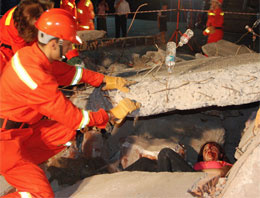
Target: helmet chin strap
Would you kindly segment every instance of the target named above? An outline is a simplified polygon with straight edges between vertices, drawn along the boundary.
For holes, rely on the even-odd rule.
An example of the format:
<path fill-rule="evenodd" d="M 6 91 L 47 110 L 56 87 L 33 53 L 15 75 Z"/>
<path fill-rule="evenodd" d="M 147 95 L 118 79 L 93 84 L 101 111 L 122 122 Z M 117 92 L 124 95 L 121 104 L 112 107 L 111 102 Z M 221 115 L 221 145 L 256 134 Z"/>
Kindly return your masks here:
<path fill-rule="evenodd" d="M 60 58 L 63 59 L 64 58 L 63 53 L 63 39 L 59 39 L 58 43 L 60 51 Z"/>

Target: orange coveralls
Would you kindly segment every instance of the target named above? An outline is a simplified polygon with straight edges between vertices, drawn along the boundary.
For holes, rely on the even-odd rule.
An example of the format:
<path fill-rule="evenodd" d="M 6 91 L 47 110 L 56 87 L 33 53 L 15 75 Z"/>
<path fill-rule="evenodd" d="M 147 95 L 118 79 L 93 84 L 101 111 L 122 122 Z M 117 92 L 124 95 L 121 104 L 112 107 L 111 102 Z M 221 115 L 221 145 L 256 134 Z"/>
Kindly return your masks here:
<path fill-rule="evenodd" d="M 91 0 L 80 0 L 77 5 L 77 12 L 78 30 L 93 30 L 95 29 L 93 20 L 94 20 L 95 15 L 94 10 L 93 4 L 92 4 Z"/>
<path fill-rule="evenodd" d="M 224 13 L 220 8 L 213 10 L 209 10 L 208 14 L 208 18 L 206 26 L 208 27 L 210 26 L 214 26 L 215 28 L 215 32 L 211 34 L 208 35 L 208 39 L 207 43 L 217 42 L 223 38 L 223 31 Z"/>
<path fill-rule="evenodd" d="M 1 44 L 0 51 L 0 74 L 1 74 L 3 69 L 6 64 L 11 58 L 15 52 L 19 49 L 29 45 L 33 45 L 30 43 L 25 42 L 23 38 L 19 36 L 19 34 L 17 30 L 14 25 L 13 14 L 14 11 L 16 7 L 14 7 L 8 11 L 4 14 L 0 21 L 0 27 L 1 31 L 0 36 L 0 46 Z"/>
<path fill-rule="evenodd" d="M 80 0 L 76 7 L 75 0 L 61 0 L 60 4 L 60 8 L 62 8 L 70 12 L 74 16 L 76 17 L 78 26 L 77 29 L 78 30 L 94 30 L 95 28 L 94 23 L 93 21 L 95 16 L 94 12 L 94 8 L 92 2 L 89 0 Z M 66 56 L 68 60 L 74 57 L 80 56 L 79 55 L 79 53 L 77 49 L 74 49 L 67 52 Z"/>
<path fill-rule="evenodd" d="M 60 8 L 64 9 L 68 11 L 74 16 L 76 17 L 76 5 L 75 0 L 61 0 L 60 3 Z"/>
<path fill-rule="evenodd" d="M 77 129 L 85 126 L 91 121 L 90 116 L 83 111 L 74 106 L 62 93 L 58 88 L 59 85 L 66 85 L 84 82 L 94 86 L 100 86 L 105 75 L 78 67 L 71 66 L 59 61 L 55 61 L 51 63 L 38 47 L 37 42 L 31 46 L 25 47 L 19 50 L 11 59 L 7 64 L 0 78 L 0 88 L 1 92 L 0 103 L 0 118 L 7 118 L 13 121 L 27 123 L 30 127 L 18 129 L 0 129 L 0 174 L 4 176 L 7 182 L 17 189 L 17 192 L 4 196 L 7 197 L 21 197 L 19 193 L 24 192 L 28 192 L 34 197 L 41 197 L 45 198 L 54 197 L 51 187 L 43 171 L 36 165 L 45 161 L 65 148 L 63 145 L 74 138 Z M 51 119 L 42 119 L 43 115 Z"/>

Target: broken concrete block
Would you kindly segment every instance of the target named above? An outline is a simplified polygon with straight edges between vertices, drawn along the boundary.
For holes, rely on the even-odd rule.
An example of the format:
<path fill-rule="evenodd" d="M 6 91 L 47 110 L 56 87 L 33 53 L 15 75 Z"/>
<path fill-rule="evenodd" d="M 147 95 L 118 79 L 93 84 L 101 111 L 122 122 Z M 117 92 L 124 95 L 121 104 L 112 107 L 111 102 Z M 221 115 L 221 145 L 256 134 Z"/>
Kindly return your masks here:
<path fill-rule="evenodd" d="M 105 31 L 101 30 L 83 30 L 81 31 L 77 31 L 77 35 L 80 37 L 83 42 L 94 40 L 101 38 L 103 38 L 106 33 Z"/>
<path fill-rule="evenodd" d="M 55 193 L 55 197 L 69 197 L 74 198 L 78 197 L 91 198 L 103 198 L 112 197 L 117 198 L 121 197 L 126 198 L 149 198 L 154 197 L 177 198 L 194 198 L 191 194 L 186 191 L 192 186 L 192 184 L 196 181 L 201 177 L 202 177 L 207 173 L 199 172 L 184 172 L 186 173 L 176 172 L 172 173 L 168 172 L 161 172 L 157 173 L 136 171 L 132 172 L 123 171 L 118 173 L 97 175 L 87 178 L 76 184 L 60 191 Z"/>
<path fill-rule="evenodd" d="M 238 159 L 230 170 L 230 174 L 228 175 L 228 179 L 223 191 L 222 192 L 221 197 L 225 198 L 236 197 L 259 197 L 260 193 L 260 175 L 258 174 L 260 171 L 260 164 L 259 160 L 260 152 L 260 131 L 258 131 L 256 136 L 254 137 L 252 142 L 248 147 L 246 151 Z"/>
<path fill-rule="evenodd" d="M 245 129 L 243 130 L 241 139 L 234 155 L 236 159 L 239 159 L 247 150 L 254 141 L 255 138 L 260 131 L 258 126 L 259 122 L 259 115 L 260 110 L 257 111 L 259 112 L 253 112 L 245 124 Z"/>
<path fill-rule="evenodd" d="M 131 116 L 145 116 L 158 114 L 175 110 L 182 110 L 193 109 L 212 106 L 224 106 L 245 104 L 255 102 L 260 100 L 260 55 L 255 53 L 229 57 L 198 59 L 176 63 L 172 74 L 168 75 L 166 68 L 162 67 L 159 72 L 150 72 L 147 76 L 146 74 L 130 77 L 129 80 L 133 80 L 137 82 L 137 84 L 131 85 L 129 93 L 123 93 L 117 90 L 113 90 L 109 91 L 110 100 L 116 105 L 121 99 L 126 97 L 139 102 L 142 104 L 140 110 L 130 115 Z"/>
<path fill-rule="evenodd" d="M 214 56 L 234 56 L 247 53 L 256 53 L 247 47 L 243 45 L 238 45 L 234 43 L 224 40 L 220 40 L 220 41 L 212 43 L 209 43 L 203 46 L 202 47 L 203 52 L 209 57 Z"/>
<path fill-rule="evenodd" d="M 16 191 L 16 189 L 9 184 L 1 174 L 0 177 L 0 196 L 3 196 Z"/>

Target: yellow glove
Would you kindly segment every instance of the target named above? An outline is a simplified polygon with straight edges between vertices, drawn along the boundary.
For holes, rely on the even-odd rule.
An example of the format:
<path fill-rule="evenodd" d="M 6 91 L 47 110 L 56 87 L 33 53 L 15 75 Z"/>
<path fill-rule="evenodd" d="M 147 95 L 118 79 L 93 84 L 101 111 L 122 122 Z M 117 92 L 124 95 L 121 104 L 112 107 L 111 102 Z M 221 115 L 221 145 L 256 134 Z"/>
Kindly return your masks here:
<path fill-rule="evenodd" d="M 203 32 L 204 35 L 207 35 L 215 33 L 215 27 L 214 26 L 210 26 L 206 28 Z"/>
<path fill-rule="evenodd" d="M 125 118 L 126 117 L 128 113 L 130 113 L 135 110 L 140 108 L 141 104 L 137 102 L 132 101 L 128 98 L 124 98 L 124 99 L 120 101 L 118 105 L 110 110 L 110 111 L 113 115 L 116 118 L 121 120 Z"/>
<path fill-rule="evenodd" d="M 129 88 L 125 87 L 128 83 L 128 81 L 123 78 L 119 77 L 107 76 L 105 76 L 104 80 L 106 84 L 102 89 L 102 90 L 106 90 L 117 89 L 121 91 L 126 93 L 129 92 Z"/>

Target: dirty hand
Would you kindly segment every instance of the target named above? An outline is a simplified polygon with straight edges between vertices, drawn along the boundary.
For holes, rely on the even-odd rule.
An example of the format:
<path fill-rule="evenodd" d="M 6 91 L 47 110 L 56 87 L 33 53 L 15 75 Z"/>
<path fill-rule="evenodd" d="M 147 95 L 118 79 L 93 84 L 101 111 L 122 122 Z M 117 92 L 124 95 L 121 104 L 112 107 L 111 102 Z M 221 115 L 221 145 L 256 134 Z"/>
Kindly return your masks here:
<path fill-rule="evenodd" d="M 129 88 L 126 87 L 126 86 L 128 83 L 128 81 L 123 78 L 120 77 L 106 76 L 104 77 L 104 81 L 106 84 L 102 89 L 102 90 L 106 90 L 117 89 L 121 91 L 126 93 L 129 92 Z"/>
<path fill-rule="evenodd" d="M 120 121 L 126 117 L 128 113 L 130 113 L 137 109 L 139 109 L 141 106 L 141 104 L 137 102 L 132 101 L 128 98 L 124 98 L 124 99 L 120 101 L 118 105 L 110 110 L 111 114 L 116 118 L 120 120 Z"/>

